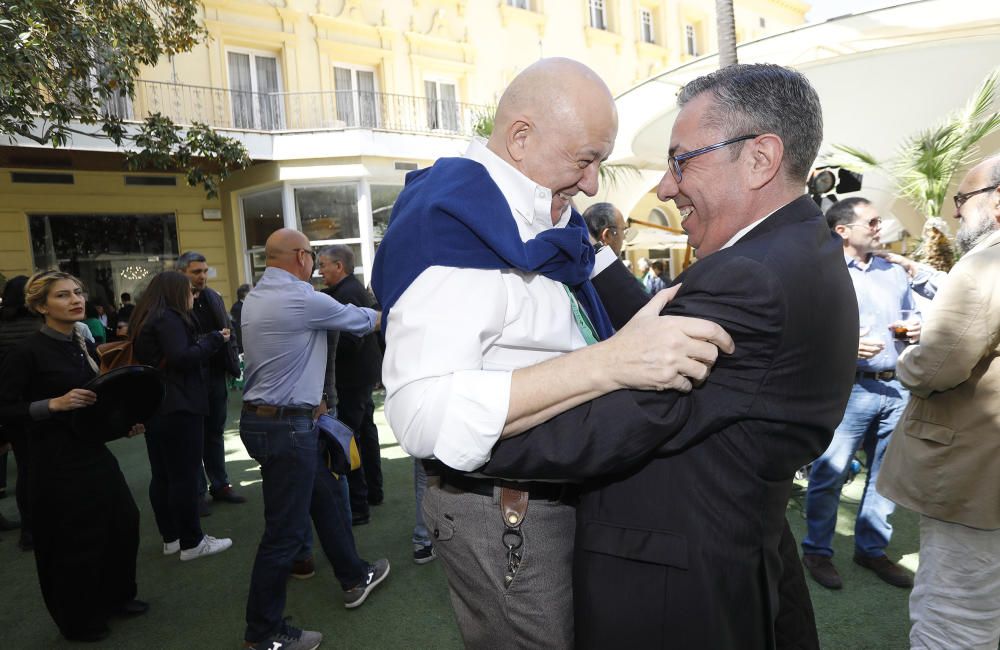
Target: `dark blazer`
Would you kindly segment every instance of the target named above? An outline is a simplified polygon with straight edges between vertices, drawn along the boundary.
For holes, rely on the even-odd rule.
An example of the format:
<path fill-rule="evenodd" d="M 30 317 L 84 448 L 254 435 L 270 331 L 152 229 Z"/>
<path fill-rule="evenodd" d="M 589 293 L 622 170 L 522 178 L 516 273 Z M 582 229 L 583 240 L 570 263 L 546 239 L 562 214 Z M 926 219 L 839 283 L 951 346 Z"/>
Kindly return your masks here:
<path fill-rule="evenodd" d="M 721 324 L 735 340 L 735 353 L 721 356 L 705 384 L 685 396 L 676 392 L 618 391 L 573 409 L 520 436 L 499 442 L 484 472 L 507 477 L 592 479 L 584 484 L 578 511 L 574 571 L 577 642 L 579 647 L 776 648 L 779 589 L 785 591 L 780 545 L 789 554 L 785 510 L 795 471 L 824 452 L 844 411 L 854 377 L 859 312 L 839 240 L 834 239 L 815 203 L 803 196 L 776 212 L 734 245 L 702 259 L 676 280 L 684 285 L 663 313 L 705 318 Z M 616 263 L 594 281 L 617 328 L 647 299 L 625 268 Z"/>
<path fill-rule="evenodd" d="M 335 369 L 336 385 L 347 387 L 357 387 L 372 386 L 380 380 L 382 355 L 376 333 L 372 333 L 359 337 L 346 332 L 341 332 L 337 343 Z M 375 300 L 356 277 L 352 274 L 347 276 L 336 285 L 322 290 L 342 304 L 350 304 L 360 307 L 375 308 Z"/>
<path fill-rule="evenodd" d="M 220 294 L 207 286 L 196 298 L 194 308 L 192 312 L 197 328 L 198 333 L 203 335 L 226 328 L 232 329 L 233 325 L 222 298 Z M 239 377 L 241 373 L 238 356 L 239 352 L 238 344 L 235 336 L 231 336 L 229 341 L 219 348 L 217 352 L 213 355 L 208 364 L 210 371 L 218 374 L 227 373 L 234 377 Z"/>
<path fill-rule="evenodd" d="M 223 337 L 217 330 L 198 337 L 193 325 L 189 325 L 177 312 L 168 309 L 161 314 L 146 321 L 133 344 L 133 351 L 136 359 L 143 364 L 158 367 L 165 364 L 161 370 L 166 388 L 165 397 L 159 411 L 160 415 L 181 411 L 199 415 L 208 415 L 209 411 L 207 392 L 207 363 L 210 357 L 224 345 Z"/>

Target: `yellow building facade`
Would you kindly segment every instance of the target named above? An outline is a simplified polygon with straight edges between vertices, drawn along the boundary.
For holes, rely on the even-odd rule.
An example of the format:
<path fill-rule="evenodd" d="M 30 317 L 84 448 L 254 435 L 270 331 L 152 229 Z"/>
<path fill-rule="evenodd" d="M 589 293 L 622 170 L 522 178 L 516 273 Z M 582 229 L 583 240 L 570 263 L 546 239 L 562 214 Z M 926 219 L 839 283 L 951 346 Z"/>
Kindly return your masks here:
<path fill-rule="evenodd" d="M 477 124 L 489 116 L 502 90 L 516 74 L 541 57 L 566 55 L 594 68 L 617 94 L 662 71 L 717 50 L 714 0 L 205 0 L 202 15 L 209 37 L 202 45 L 144 72 L 133 96 L 113 103 L 107 109 L 130 119 L 158 111 L 180 123 L 204 122 L 244 141 L 255 165 L 225 181 L 220 198 L 211 201 L 177 175 L 124 173 L 121 154 L 105 142 L 80 137 L 64 150 L 37 148 L 27 142 L 0 148 L 0 274 L 10 276 L 56 265 L 82 275 L 94 293 L 114 300 L 121 291 L 140 292 L 144 278 L 171 265 L 179 252 L 194 249 L 207 255 L 212 285 L 231 301 L 239 284 L 253 281 L 263 270 L 262 248 L 265 238 L 279 226 L 304 230 L 316 247 L 335 242 L 349 245 L 355 251 L 358 275 L 367 283 L 375 251 L 406 172 L 427 165 L 442 156 L 461 155 Z M 800 25 L 809 6 L 796 0 L 735 0 L 738 40 L 752 40 Z"/>

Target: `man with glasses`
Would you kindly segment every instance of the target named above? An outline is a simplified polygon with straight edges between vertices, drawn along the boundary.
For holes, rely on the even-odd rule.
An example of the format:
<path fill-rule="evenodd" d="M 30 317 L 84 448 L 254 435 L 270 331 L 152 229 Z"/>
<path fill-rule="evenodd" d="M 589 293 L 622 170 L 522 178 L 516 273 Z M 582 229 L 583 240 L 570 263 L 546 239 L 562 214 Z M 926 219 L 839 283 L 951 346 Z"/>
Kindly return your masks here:
<path fill-rule="evenodd" d="M 1000 408 L 1000 367 L 997 342 L 1000 337 L 1000 154 L 976 165 L 963 179 L 955 196 L 956 216 L 960 222 L 955 244 L 963 254 L 934 298 L 934 308 L 926 317 L 919 345 L 904 349 L 897 363 L 900 380 L 913 394 L 889 446 L 877 486 L 886 497 L 920 514 L 920 562 L 910 600 L 911 648 L 996 648 L 1000 640 Z"/>
<path fill-rule="evenodd" d="M 832 561 L 834 537 L 841 493 L 852 459 L 859 450 L 864 449 L 868 471 L 856 518 L 853 562 L 872 571 L 885 582 L 901 588 L 913 587 L 912 575 L 887 557 L 885 551 L 891 537 L 892 527 L 888 520 L 895 505 L 877 491 L 876 483 L 891 434 L 906 406 L 909 394 L 896 376 L 897 357 L 907 344 L 916 343 L 920 337 L 920 322 L 915 319 L 902 317 L 901 311 L 915 312 L 915 302 L 905 270 L 872 253 L 880 246 L 881 220 L 876 209 L 866 198 L 852 197 L 836 202 L 826 213 L 828 225 L 842 242 L 844 256 L 857 296 L 860 324 L 854 385 L 842 420 L 828 449 L 811 465 L 806 500 L 807 536 L 802 540 L 803 563 L 814 580 L 828 589 L 841 589 L 843 581 Z M 898 326 L 906 328 L 905 340 L 895 337 L 892 330 Z"/>
<path fill-rule="evenodd" d="M 239 435 L 251 457 L 260 464 L 264 505 L 265 529 L 254 561 L 246 613 L 245 646 L 256 650 L 314 650 L 323 639 L 320 633 L 293 628 L 283 618 L 287 582 L 295 559 L 307 541 L 311 518 L 325 553 L 344 592 L 344 607 L 359 607 L 389 573 L 389 560 L 381 559 L 369 564 L 357 556 L 346 500 L 340 497 L 341 486 L 328 471 L 315 419 L 325 408 L 322 395 L 327 359 L 327 330 L 338 330 L 361 336 L 378 328 L 379 314 L 371 309 L 341 304 L 326 294 L 314 290 L 310 282 L 316 257 L 304 233 L 282 228 L 268 238 L 265 247 L 267 269 L 244 301 L 241 324 L 245 346 L 245 385 Z"/>
<path fill-rule="evenodd" d="M 662 313 L 707 318 L 731 333 L 736 351 L 719 356 L 705 382 L 689 393 L 619 390 L 569 410 L 519 436 L 500 440 L 483 471 L 497 476 L 594 479 L 584 484 L 578 508 L 574 557 L 574 595 L 577 645 L 581 648 L 633 647 L 730 648 L 819 647 L 808 590 L 785 513 L 796 469 L 822 454 L 843 414 L 854 375 L 857 305 L 839 241 L 833 238 L 816 204 L 803 191 L 822 139 L 822 115 L 818 96 L 802 74 L 776 65 L 733 65 L 690 82 L 679 95 L 680 110 L 671 132 L 668 168 L 658 186 L 658 198 L 675 202 L 698 258 L 663 295 L 675 294 Z M 650 298 L 609 251 L 598 253 L 594 283 L 616 327 Z"/>
<path fill-rule="evenodd" d="M 204 420 L 204 442 L 203 457 L 204 471 L 199 473 L 199 509 L 202 516 L 211 514 L 206 499 L 207 493 L 211 494 L 213 502 L 241 504 L 247 500 L 234 491 L 229 481 L 225 466 L 225 448 L 224 433 L 227 415 L 227 374 L 236 377 L 240 376 L 238 348 L 235 338 L 231 338 L 225 345 L 214 353 L 207 362 L 208 370 L 207 382 L 209 413 Z M 192 313 L 199 335 L 232 327 L 231 319 L 220 294 L 207 286 L 209 268 L 205 255 L 195 251 L 186 251 L 178 257 L 176 268 L 189 278 L 195 298 Z"/>
<path fill-rule="evenodd" d="M 634 236 L 632 229 L 628 227 L 620 210 L 610 203 L 602 202 L 591 205 L 586 209 L 582 215 L 587 224 L 588 229 L 592 238 L 596 242 L 594 250 L 599 250 L 603 246 L 608 246 L 616 255 L 620 257 L 624 243 L 631 240 Z"/>

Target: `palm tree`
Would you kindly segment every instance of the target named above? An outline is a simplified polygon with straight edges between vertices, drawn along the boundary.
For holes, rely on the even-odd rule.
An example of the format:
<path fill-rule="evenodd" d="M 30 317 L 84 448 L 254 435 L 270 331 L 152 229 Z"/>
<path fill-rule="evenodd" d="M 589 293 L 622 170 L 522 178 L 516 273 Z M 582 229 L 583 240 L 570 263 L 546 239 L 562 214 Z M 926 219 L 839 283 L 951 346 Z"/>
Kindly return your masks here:
<path fill-rule="evenodd" d="M 881 162 L 865 150 L 842 144 L 834 144 L 835 153 L 826 157 L 826 163 L 860 172 L 878 168 L 891 179 L 899 196 L 907 201 L 927 219 L 940 216 L 945 204 L 949 187 L 956 174 L 975 159 L 980 141 L 1000 128 L 1000 112 L 994 108 L 1000 89 L 1000 67 L 987 76 L 964 108 L 950 115 L 940 124 L 905 139 L 894 157 Z"/>
<path fill-rule="evenodd" d="M 738 63 L 736 48 L 737 44 L 733 4 L 733 0 L 716 0 L 716 12 L 718 36 L 719 60 L 719 69 L 724 68 Z"/>

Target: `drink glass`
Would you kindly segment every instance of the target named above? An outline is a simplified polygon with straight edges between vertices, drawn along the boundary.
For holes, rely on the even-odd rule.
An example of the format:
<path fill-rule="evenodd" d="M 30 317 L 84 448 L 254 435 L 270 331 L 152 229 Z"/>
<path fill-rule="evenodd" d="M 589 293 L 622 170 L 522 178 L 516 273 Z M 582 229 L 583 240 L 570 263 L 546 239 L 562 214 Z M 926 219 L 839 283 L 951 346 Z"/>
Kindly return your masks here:
<path fill-rule="evenodd" d="M 908 342 L 908 323 L 915 318 L 915 310 L 909 309 L 902 309 L 899 313 L 899 319 L 892 325 L 893 335 L 895 339 L 904 342 Z"/>

